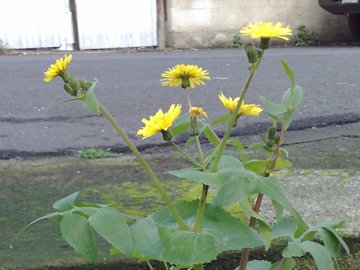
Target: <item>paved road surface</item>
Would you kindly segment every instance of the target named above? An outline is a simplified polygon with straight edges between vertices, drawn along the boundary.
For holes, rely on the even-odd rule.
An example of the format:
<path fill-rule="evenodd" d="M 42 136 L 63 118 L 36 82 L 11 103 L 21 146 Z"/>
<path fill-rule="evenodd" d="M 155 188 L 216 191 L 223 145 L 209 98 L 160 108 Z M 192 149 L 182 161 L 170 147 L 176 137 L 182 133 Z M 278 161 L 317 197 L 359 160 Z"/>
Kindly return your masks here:
<path fill-rule="evenodd" d="M 187 103 L 181 89 L 162 87 L 159 82 L 160 74 L 169 67 L 179 63 L 196 64 L 208 70 L 212 78 L 205 87 L 200 87 L 191 90 L 193 104 L 203 106 L 212 120 L 225 111 L 218 99 L 218 95 L 222 90 L 226 96 L 237 96 L 247 75 L 247 63 L 242 51 L 237 49 L 212 50 L 124 53 L 115 52 L 85 53 L 74 53 L 70 70 L 81 78 L 99 81 L 96 91 L 97 97 L 113 114 L 140 146 L 161 143 L 160 135 L 144 140 L 135 137 L 136 132 L 141 126 L 141 119 L 155 113 L 159 106 L 166 110 L 171 103 Z M 122 144 L 104 118 L 90 116 L 77 102 L 71 102 L 61 105 L 55 105 L 68 98 L 59 79 L 47 84 L 43 82 L 43 73 L 52 62 L 63 54 L 43 54 L 41 55 L 12 55 L 0 57 L 0 107 L 0 157 L 11 157 L 49 153 L 61 153 L 92 146 L 110 147 L 114 149 L 121 149 Z M 339 47 L 325 48 L 276 48 L 268 51 L 247 97 L 247 102 L 259 103 L 258 96 L 265 96 L 277 102 L 289 84 L 278 60 L 285 59 L 293 69 L 297 77 L 297 83 L 304 87 L 305 99 L 296 115 L 293 129 L 299 128 L 354 122 L 360 121 L 360 47 Z M 249 118 L 242 122 L 237 132 L 243 135 L 256 132 L 251 126 L 253 122 L 264 123 L 268 121 L 265 115 L 257 118 Z"/>

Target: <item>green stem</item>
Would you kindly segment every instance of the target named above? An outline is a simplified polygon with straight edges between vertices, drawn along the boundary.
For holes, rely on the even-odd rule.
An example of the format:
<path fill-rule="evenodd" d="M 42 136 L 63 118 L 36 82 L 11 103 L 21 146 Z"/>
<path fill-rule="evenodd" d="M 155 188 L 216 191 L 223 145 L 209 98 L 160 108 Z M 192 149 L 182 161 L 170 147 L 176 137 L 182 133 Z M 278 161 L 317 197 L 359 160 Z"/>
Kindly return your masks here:
<path fill-rule="evenodd" d="M 182 155 L 197 167 L 202 168 L 200 169 L 205 169 L 205 167 L 201 164 L 196 161 L 188 154 L 184 151 L 172 141 L 169 141 L 172 146 L 174 146 L 175 149 L 179 151 Z"/>
<path fill-rule="evenodd" d="M 152 182 L 159 192 L 162 198 L 168 207 L 179 226 L 180 230 L 187 230 L 187 227 L 182 218 L 180 214 L 171 200 L 166 191 L 149 165 L 144 159 L 136 147 L 130 139 L 116 120 L 112 116 L 102 104 L 98 102 L 100 112 L 102 113 L 126 144 L 133 153 L 141 165 Z"/>
<path fill-rule="evenodd" d="M 202 222 L 205 210 L 206 202 L 209 186 L 204 184 L 203 183 L 203 187 L 201 196 L 199 204 L 195 221 L 194 230 L 194 232 L 200 232 L 201 230 Z"/>
<path fill-rule="evenodd" d="M 219 162 L 226 145 L 228 138 L 230 137 L 231 131 L 233 127 L 237 120 L 239 110 L 241 105 L 244 100 L 250 85 L 253 79 L 259 65 L 262 60 L 264 53 L 263 49 L 262 51 L 259 60 L 256 64 L 256 65 L 251 66 L 251 68 L 250 73 L 244 86 L 239 100 L 236 107 L 232 113 L 232 117 L 229 122 L 227 128 L 223 137 L 218 147 L 217 146 L 217 151 L 213 165 L 211 170 L 212 172 L 216 172 Z"/>
<path fill-rule="evenodd" d="M 189 108 L 190 109 L 192 107 L 190 99 L 190 96 L 187 88 L 184 88 L 184 90 L 187 100 Z"/>
<path fill-rule="evenodd" d="M 204 158 L 203 159 L 203 154 L 199 138 L 199 136 L 195 136 L 195 141 L 197 148 L 199 156 L 200 163 L 201 163 L 203 167 L 205 167 Z"/>

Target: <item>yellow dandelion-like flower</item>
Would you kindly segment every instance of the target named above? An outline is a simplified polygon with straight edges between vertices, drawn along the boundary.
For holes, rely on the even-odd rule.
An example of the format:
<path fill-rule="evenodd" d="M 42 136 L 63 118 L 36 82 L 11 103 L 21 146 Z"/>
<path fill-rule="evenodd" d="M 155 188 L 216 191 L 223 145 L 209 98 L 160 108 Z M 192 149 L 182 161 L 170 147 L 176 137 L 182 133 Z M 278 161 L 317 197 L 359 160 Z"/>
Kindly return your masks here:
<path fill-rule="evenodd" d="M 64 58 L 60 58 L 56 60 L 56 62 L 49 67 L 47 71 L 44 72 L 45 77 L 44 80 L 46 82 L 50 82 L 50 81 L 58 76 L 62 75 L 71 61 L 72 57 L 72 55 L 66 55 L 65 53 Z"/>
<path fill-rule="evenodd" d="M 259 106 L 255 104 L 245 104 L 243 101 L 238 112 L 238 116 L 258 116 L 262 110 L 263 109 Z M 240 99 L 240 97 L 233 98 L 229 97 L 230 98 L 225 97 L 223 93 L 219 94 L 219 98 L 222 102 L 225 107 L 231 112 L 234 112 L 238 103 Z"/>
<path fill-rule="evenodd" d="M 142 135 L 143 139 L 151 136 L 159 132 L 163 133 L 167 131 L 171 126 L 172 124 L 180 114 L 181 112 L 181 106 L 180 104 L 174 105 L 176 104 L 172 104 L 167 112 L 165 114 L 160 108 L 154 116 L 150 116 L 150 119 L 148 120 L 144 118 L 142 121 L 145 125 L 144 127 L 139 130 L 138 129 L 137 135 Z"/>
<path fill-rule="evenodd" d="M 249 36 L 252 38 L 266 38 L 264 39 L 277 38 L 287 40 L 289 38 L 285 36 L 291 36 L 292 34 L 292 30 L 288 27 L 290 26 L 284 27 L 283 28 L 282 23 L 279 22 L 274 25 L 273 23 L 269 22 L 265 23 L 263 22 L 259 22 L 255 24 L 250 23 L 245 27 L 240 30 L 240 33 L 244 35 Z"/>
<path fill-rule="evenodd" d="M 170 68 L 160 75 L 165 79 L 160 79 L 162 86 L 168 86 L 172 87 L 176 86 L 180 86 L 184 89 L 188 87 L 194 88 L 196 84 L 197 85 L 205 85 L 204 80 L 208 80 L 210 79 L 208 71 L 201 68 L 196 65 L 189 65 L 179 64 L 174 67 Z"/>
<path fill-rule="evenodd" d="M 207 113 L 202 109 L 204 108 L 198 107 L 192 107 L 189 109 L 189 113 L 191 117 L 191 118 L 195 118 L 196 116 L 201 115 L 206 118 L 208 118 Z"/>

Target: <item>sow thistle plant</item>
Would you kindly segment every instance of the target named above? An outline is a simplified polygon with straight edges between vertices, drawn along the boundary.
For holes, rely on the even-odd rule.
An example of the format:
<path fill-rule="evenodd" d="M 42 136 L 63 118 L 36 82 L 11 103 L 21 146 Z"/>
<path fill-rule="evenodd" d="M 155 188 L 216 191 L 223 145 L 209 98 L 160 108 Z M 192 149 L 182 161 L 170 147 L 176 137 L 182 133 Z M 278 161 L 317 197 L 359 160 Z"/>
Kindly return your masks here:
<path fill-rule="evenodd" d="M 59 222 L 63 238 L 75 249 L 91 262 L 96 262 L 98 257 L 94 232 L 104 238 L 111 246 L 111 254 L 122 254 L 127 257 L 148 262 L 151 269 L 150 259 L 163 262 L 165 269 L 204 269 L 204 264 L 211 262 L 223 251 L 242 250 L 237 269 L 244 270 L 287 270 L 296 268 L 295 258 L 310 253 L 319 270 L 329 270 L 337 268 L 337 257 L 342 246 L 349 253 L 347 245 L 337 233 L 337 228 L 343 226 L 343 222 L 331 221 L 308 226 L 290 202 L 277 180 L 272 172 L 292 165 L 287 159 L 287 152 L 282 146 L 285 139 L 285 134 L 291 123 L 296 109 L 303 98 L 303 89 L 296 83 L 294 74 L 285 61 L 280 61 L 286 75 L 290 82 L 290 87 L 285 92 L 280 102 L 276 103 L 264 97 L 260 97 L 263 106 L 245 103 L 245 98 L 255 74 L 259 67 L 265 52 L 270 46 L 271 39 L 276 38 L 287 40 L 291 33 L 290 27 L 283 27 L 281 23 L 276 24 L 261 22 L 244 27 L 239 33 L 259 40 L 259 48 L 251 43 L 244 46 L 249 65 L 249 75 L 238 97 L 226 97 L 223 93 L 219 93 L 219 103 L 224 105 L 223 115 L 209 123 L 206 109 L 192 105 L 190 90 L 210 79 L 209 72 L 195 65 L 180 64 L 170 68 L 161 75 L 160 83 L 164 86 L 183 88 L 188 105 L 172 104 L 166 112 L 160 109 L 152 116 L 142 119 L 143 126 L 136 134 L 144 139 L 154 136 L 162 135 L 164 140 L 181 153 L 192 166 L 188 168 L 168 172 L 170 175 L 202 185 L 201 193 L 191 201 L 174 202 L 169 196 L 166 189 L 119 124 L 96 98 L 94 92 L 95 83 L 77 79 L 68 69 L 71 59 L 71 54 L 57 60 L 45 73 L 45 81 L 48 82 L 58 77 L 64 81 L 64 89 L 76 100 L 80 100 L 90 113 L 105 117 L 132 152 L 143 167 L 149 179 L 160 194 L 165 207 L 143 218 L 136 218 L 126 214 L 126 209 L 116 209 L 108 205 L 80 202 L 76 202 L 78 191 L 54 203 L 55 212 L 35 220 L 30 225 L 43 219 L 54 218 Z M 267 133 L 267 138 L 260 143 L 251 145 L 247 148 L 239 141 L 230 139 L 231 131 L 243 117 L 256 116 L 262 113 L 268 114 L 271 123 Z M 277 261 L 249 261 L 250 250 L 257 247 L 264 247 L 268 251 L 274 240 L 286 240 L 286 246 L 282 253 L 282 258 Z M 177 145 L 174 138 L 188 133 L 188 143 L 196 145 L 196 152 L 193 156 Z M 271 199 L 276 219 L 271 221 L 260 212 L 263 197 Z M 234 217 L 226 210 L 228 205 L 239 205 L 245 219 Z M 266 159 L 250 159 L 248 150 L 257 150 L 265 152 Z M 218 137 L 213 127 L 222 123 L 227 123 L 223 138 Z M 206 152 L 200 142 L 200 136 L 207 139 L 213 147 Z M 216 191 L 214 197 L 210 200 L 208 193 L 210 187 Z"/>

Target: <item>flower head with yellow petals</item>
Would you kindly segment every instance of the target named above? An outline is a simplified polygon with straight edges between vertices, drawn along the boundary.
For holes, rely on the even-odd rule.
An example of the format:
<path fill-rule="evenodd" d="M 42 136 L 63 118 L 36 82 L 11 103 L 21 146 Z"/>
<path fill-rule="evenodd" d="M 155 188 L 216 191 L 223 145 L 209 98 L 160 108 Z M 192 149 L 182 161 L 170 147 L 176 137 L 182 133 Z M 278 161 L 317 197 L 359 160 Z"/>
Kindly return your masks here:
<path fill-rule="evenodd" d="M 198 107 L 192 107 L 189 109 L 189 113 L 191 117 L 191 118 L 195 118 L 196 116 L 200 115 L 206 118 L 208 118 L 207 113 L 202 109 L 204 108 Z"/>
<path fill-rule="evenodd" d="M 250 23 L 245 27 L 240 30 L 240 33 L 244 35 L 249 36 L 252 38 L 261 38 L 259 39 L 265 38 L 263 39 L 277 38 L 281 39 L 288 40 L 287 36 L 291 36 L 292 32 L 288 25 L 287 27 L 282 27 L 282 23 L 279 22 L 274 25 L 274 24 L 270 22 L 264 23 L 266 22 L 259 22 L 255 24 Z"/>
<path fill-rule="evenodd" d="M 180 104 L 174 105 L 176 104 L 172 104 L 167 112 L 164 113 L 160 108 L 154 116 L 150 116 L 149 120 L 148 120 L 144 118 L 142 121 L 144 123 L 144 127 L 139 130 L 138 129 L 137 135 L 141 135 L 144 139 L 153 135 L 159 132 L 161 132 L 166 140 L 165 135 L 170 136 L 172 135 L 168 134 L 168 130 L 171 126 L 172 124 L 180 114 L 181 112 L 181 106 Z"/>
<path fill-rule="evenodd" d="M 44 72 L 45 77 L 44 80 L 46 82 L 50 82 L 50 81 L 58 76 L 62 76 L 66 70 L 67 68 L 67 67 L 71 61 L 72 57 L 72 55 L 66 55 L 65 53 L 64 58 L 60 58 L 56 60 L 56 62 L 49 67 L 48 70 Z"/>
<path fill-rule="evenodd" d="M 258 105 L 254 104 L 245 104 L 243 101 L 238 112 L 238 117 L 241 116 L 258 116 L 262 110 Z M 240 99 L 240 97 L 233 98 L 229 97 L 230 98 L 225 97 L 223 93 L 219 94 L 219 98 L 222 102 L 225 107 L 231 112 L 234 112 L 238 103 Z"/>
<path fill-rule="evenodd" d="M 205 85 L 204 79 L 205 81 L 210 79 L 208 71 L 201 68 L 196 65 L 189 65 L 179 64 L 174 67 L 170 68 L 160 75 L 165 79 L 160 79 L 162 86 L 168 86 L 172 87 L 176 86 L 180 86 L 184 89 L 188 87 L 193 88 L 197 85 Z"/>

